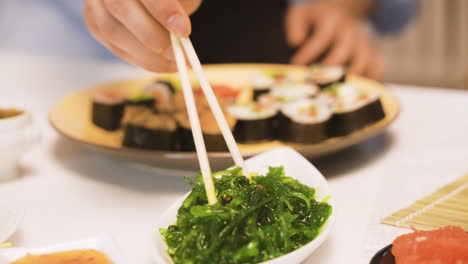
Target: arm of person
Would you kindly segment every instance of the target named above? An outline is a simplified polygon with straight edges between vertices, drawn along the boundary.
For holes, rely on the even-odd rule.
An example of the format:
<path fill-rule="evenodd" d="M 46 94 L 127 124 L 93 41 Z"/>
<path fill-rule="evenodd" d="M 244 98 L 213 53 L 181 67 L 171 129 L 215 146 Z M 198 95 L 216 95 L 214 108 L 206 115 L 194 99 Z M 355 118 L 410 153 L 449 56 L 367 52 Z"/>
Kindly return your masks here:
<path fill-rule="evenodd" d="M 201 3 L 201 0 L 85 0 L 84 18 L 91 33 L 94 37 L 116 55 L 129 62 L 137 65 L 147 70 L 155 72 L 168 72 L 175 71 L 176 67 L 174 62 L 169 35 L 169 31 L 186 38 L 191 32 L 189 15 L 196 10 Z"/>

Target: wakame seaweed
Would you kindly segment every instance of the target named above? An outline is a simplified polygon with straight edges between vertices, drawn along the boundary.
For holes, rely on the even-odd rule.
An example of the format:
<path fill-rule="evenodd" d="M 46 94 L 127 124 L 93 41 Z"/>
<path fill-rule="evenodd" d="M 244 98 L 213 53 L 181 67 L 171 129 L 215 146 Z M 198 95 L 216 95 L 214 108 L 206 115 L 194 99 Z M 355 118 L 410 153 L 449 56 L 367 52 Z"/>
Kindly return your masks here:
<path fill-rule="evenodd" d="M 187 180 L 193 189 L 179 209 L 176 223 L 165 229 L 160 230 L 168 246 L 168 252 L 175 263 L 257 263 L 281 256 L 306 244 L 317 237 L 322 227 L 332 212 L 331 206 L 325 202 L 319 202 L 315 200 L 315 190 L 300 183 L 295 179 L 285 176 L 283 167 L 270 167 L 268 173 L 264 176 L 255 176 L 250 180 L 243 176 L 240 168 L 218 173 L 220 176 L 214 178 L 217 193 L 218 203 L 213 205 L 208 205 L 205 190 L 200 174 L 195 182 Z"/>

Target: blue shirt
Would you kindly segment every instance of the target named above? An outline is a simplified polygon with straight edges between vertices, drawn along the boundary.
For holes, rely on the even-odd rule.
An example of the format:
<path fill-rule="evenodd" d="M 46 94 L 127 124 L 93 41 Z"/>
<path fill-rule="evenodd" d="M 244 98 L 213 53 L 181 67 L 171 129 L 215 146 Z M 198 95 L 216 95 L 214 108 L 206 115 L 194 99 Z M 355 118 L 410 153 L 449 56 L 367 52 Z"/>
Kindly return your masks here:
<path fill-rule="evenodd" d="M 72 57 L 109 59 L 116 57 L 101 45 L 90 35 L 82 18 L 83 6 L 83 0 L 0 0 L 0 50 L 5 49 L 9 50 Z M 403 29 L 416 12 L 417 8 L 416 0 L 377 0 L 375 10 L 369 18 L 376 31 L 382 34 L 396 33 Z M 293 2 L 316 1 L 318 0 L 289 0 Z"/>
<path fill-rule="evenodd" d="M 417 10 L 417 1 L 413 0 L 377 0 L 377 2 L 374 11 L 370 17 L 370 21 L 377 32 L 381 34 L 390 34 L 399 32 L 408 24 L 412 17 L 416 14 Z"/>

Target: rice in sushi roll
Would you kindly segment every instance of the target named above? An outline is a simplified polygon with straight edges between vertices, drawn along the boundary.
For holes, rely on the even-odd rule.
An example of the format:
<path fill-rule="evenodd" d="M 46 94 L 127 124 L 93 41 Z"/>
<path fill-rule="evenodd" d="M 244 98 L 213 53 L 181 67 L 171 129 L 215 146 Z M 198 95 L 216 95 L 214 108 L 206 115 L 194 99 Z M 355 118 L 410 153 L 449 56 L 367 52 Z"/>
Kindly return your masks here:
<path fill-rule="evenodd" d="M 94 94 L 92 98 L 92 122 L 97 126 L 106 130 L 112 131 L 116 130 L 120 128 L 121 121 L 123 114 L 125 103 L 125 98 L 121 95 L 115 92 L 103 91 Z"/>
<path fill-rule="evenodd" d="M 264 72 L 258 72 L 254 73 L 251 79 L 251 83 L 253 90 L 253 100 L 257 100 L 259 96 L 270 92 L 273 87 L 285 84 L 289 82 L 289 78 L 285 74 L 272 72 L 262 71 Z"/>
<path fill-rule="evenodd" d="M 178 113 L 182 112 L 186 112 L 186 108 L 185 99 L 183 93 L 184 92 L 177 92 L 174 96 L 174 102 L 175 112 Z M 205 109 L 210 109 L 209 105 L 204 95 L 198 93 L 194 93 L 194 98 L 198 112 L 203 111 L 207 110 Z M 222 106 L 222 99 L 221 101 L 218 97 L 218 101 Z"/>
<path fill-rule="evenodd" d="M 377 91 L 367 91 L 350 84 L 346 84 L 342 85 L 335 85 L 326 89 L 324 93 L 324 98 L 327 97 L 333 108 L 334 114 L 330 122 L 329 132 L 331 136 L 344 136 L 349 134 L 366 126 L 379 121 L 385 118 L 385 114 L 380 99 L 380 93 Z"/>
<path fill-rule="evenodd" d="M 333 112 L 327 105 L 317 100 L 311 99 L 302 99 L 284 105 L 281 109 L 281 114 L 279 118 L 279 123 L 278 136 L 280 140 L 288 142 L 307 144 L 317 143 L 326 140 L 328 137 L 328 124 Z"/>
<path fill-rule="evenodd" d="M 305 98 L 309 98 L 315 96 L 318 92 L 318 87 L 312 84 L 291 84 L 289 85 L 283 85 L 275 87 L 271 92 L 270 95 L 278 99 L 281 103 L 286 103 L 294 101 Z"/>
<path fill-rule="evenodd" d="M 253 99 L 256 100 L 260 95 L 264 94 L 269 93 L 274 83 L 274 79 L 269 75 L 266 74 L 262 72 L 257 72 L 252 76 L 251 80 L 251 84 L 253 91 Z"/>
<path fill-rule="evenodd" d="M 155 106 L 157 111 L 162 113 L 166 112 L 171 112 L 174 110 L 174 106 L 173 97 L 176 91 L 172 83 L 168 81 L 158 80 L 150 84 L 144 88 L 144 93 L 149 94 L 154 96 L 156 105 Z"/>
<path fill-rule="evenodd" d="M 228 150 L 222 135 L 217 125 L 217 123 L 213 115 L 205 96 L 199 93 L 195 93 L 194 97 L 203 134 L 207 151 L 214 152 L 220 152 Z M 174 97 L 176 113 L 175 115 L 178 126 L 178 134 L 180 150 L 183 151 L 195 151 L 195 147 L 192 134 L 191 127 L 183 95 L 183 93 L 179 92 Z M 235 123 L 235 119 L 227 113 L 225 101 L 222 98 L 218 97 L 218 101 L 222 110 L 225 114 L 225 117 L 228 123 L 232 130 Z"/>
<path fill-rule="evenodd" d="M 234 136 L 239 143 L 251 143 L 272 140 L 275 138 L 275 133 L 277 117 L 279 110 L 278 104 L 267 104 L 251 102 L 252 103 L 233 105 L 228 108 L 229 114 L 236 118 L 237 122 L 234 129 Z"/>
<path fill-rule="evenodd" d="M 346 72 L 344 68 L 335 66 L 334 67 L 316 66 L 312 66 L 309 71 L 308 77 L 306 82 L 311 82 L 319 86 L 320 89 L 323 89 L 331 85 L 338 83 L 344 83 L 346 79 Z"/>
<path fill-rule="evenodd" d="M 165 114 L 157 114 L 147 107 L 141 106 L 126 106 L 123 119 L 124 133 L 123 146 L 137 148 L 156 150 L 174 150 L 175 144 L 176 129 L 177 127 L 176 122 L 173 116 Z"/>

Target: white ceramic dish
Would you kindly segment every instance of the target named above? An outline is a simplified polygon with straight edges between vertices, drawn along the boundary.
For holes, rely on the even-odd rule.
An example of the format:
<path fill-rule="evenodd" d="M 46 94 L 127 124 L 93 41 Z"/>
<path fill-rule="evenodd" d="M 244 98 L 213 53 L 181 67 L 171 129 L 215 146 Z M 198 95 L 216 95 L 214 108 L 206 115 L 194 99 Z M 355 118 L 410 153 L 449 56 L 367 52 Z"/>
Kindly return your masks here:
<path fill-rule="evenodd" d="M 320 172 L 306 159 L 293 149 L 285 147 L 281 147 L 255 156 L 246 161 L 247 169 L 251 172 L 256 172 L 264 175 L 268 170 L 268 166 L 284 166 L 286 175 L 298 180 L 303 184 L 310 186 L 316 189 L 316 199 L 320 201 L 331 194 L 326 180 Z M 329 234 L 335 220 L 336 215 L 334 203 L 333 199 L 329 199 L 328 202 L 332 207 L 333 211 L 318 237 L 309 243 L 298 249 L 283 256 L 264 262 L 262 264 L 282 264 L 286 263 L 291 264 L 300 263 L 306 259 L 309 255 L 323 243 Z M 155 247 L 155 263 L 161 264 L 164 263 L 168 264 L 173 263 L 170 257 L 167 253 L 167 247 L 161 235 L 157 232 Z M 175 223 L 178 209 L 186 196 L 186 195 L 176 202 L 161 216 L 161 220 L 157 226 L 157 230 L 160 228 L 166 228 L 171 224 Z"/>
<path fill-rule="evenodd" d="M 123 264 L 125 263 L 114 241 L 111 237 L 102 235 L 104 236 L 100 236 L 83 240 L 62 243 L 54 245 L 40 247 L 24 248 L 12 248 L 0 249 L 0 264 L 8 264 L 14 261 L 19 259 L 24 256 L 28 253 L 33 254 L 46 254 L 59 252 L 72 250 L 91 249 L 97 250 L 103 253 L 115 264 Z"/>
<path fill-rule="evenodd" d="M 19 226 L 19 225 L 23 218 L 24 214 L 24 210 L 10 207 L 2 204 L 0 204 L 0 243 L 4 243 L 5 242 L 15 233 Z"/>
<path fill-rule="evenodd" d="M 34 123 L 30 113 L 24 112 L 16 116 L 4 119 L 0 119 L 0 134 L 2 135 L 0 139 L 0 163 L 2 164 L 0 167 L 0 180 L 7 180 L 13 178 L 18 175 L 18 163 L 21 156 L 37 143 L 40 141 L 40 132 L 38 128 Z"/>

